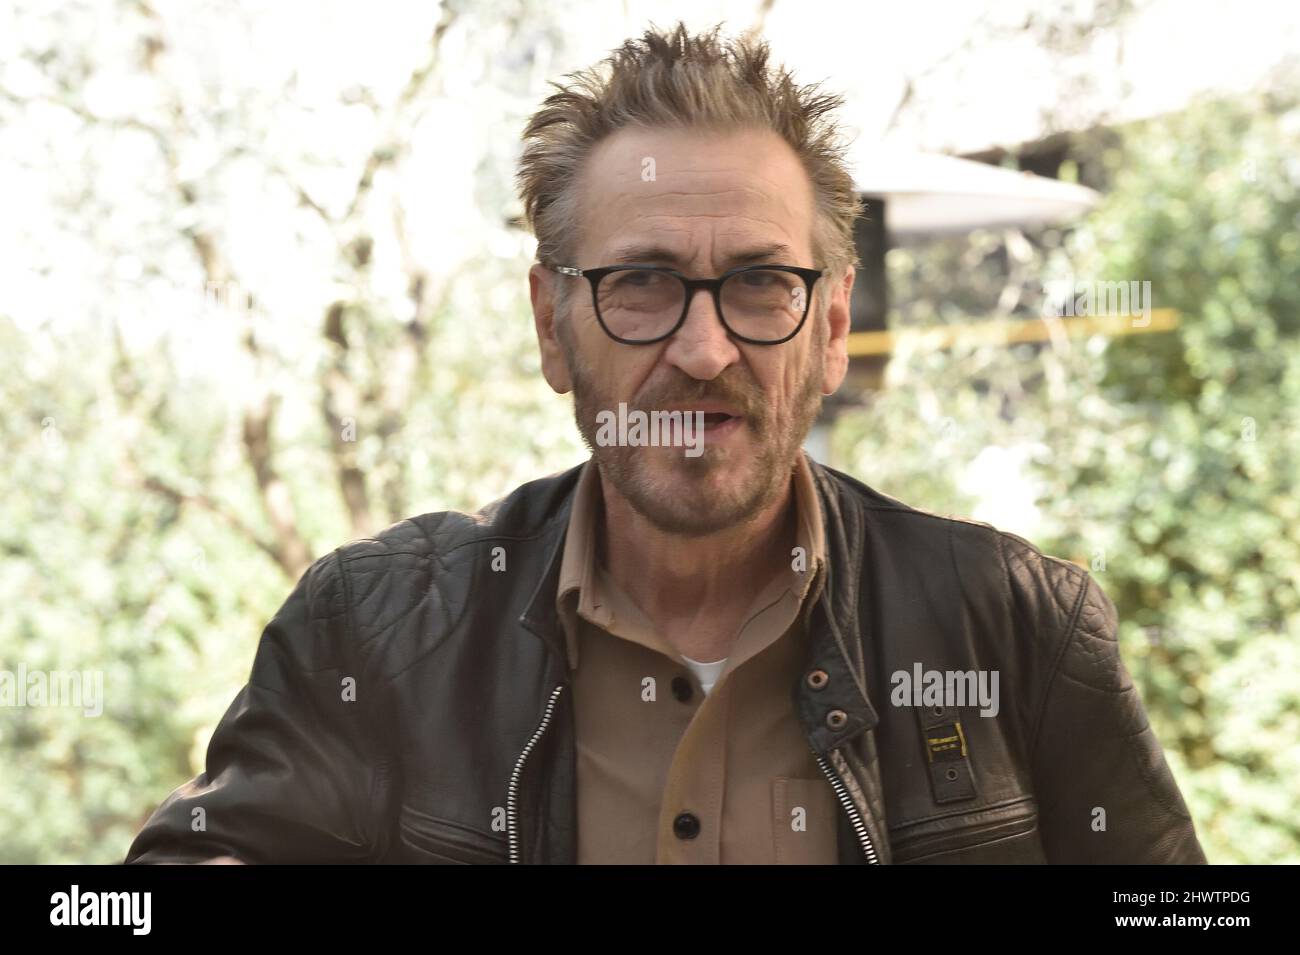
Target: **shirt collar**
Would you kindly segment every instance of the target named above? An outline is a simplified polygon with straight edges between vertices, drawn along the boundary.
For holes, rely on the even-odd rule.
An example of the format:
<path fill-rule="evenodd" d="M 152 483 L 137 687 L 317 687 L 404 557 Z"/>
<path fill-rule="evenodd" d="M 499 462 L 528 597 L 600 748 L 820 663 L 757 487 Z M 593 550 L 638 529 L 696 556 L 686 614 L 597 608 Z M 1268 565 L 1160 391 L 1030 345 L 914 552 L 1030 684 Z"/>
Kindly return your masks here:
<path fill-rule="evenodd" d="M 575 670 L 578 664 L 577 626 L 579 617 L 607 630 L 612 620 L 610 608 L 600 600 L 597 576 L 600 572 L 597 557 L 597 535 L 603 504 L 599 470 L 592 458 L 583 468 L 576 487 L 568 524 L 555 603 L 563 625 L 569 666 Z M 793 592 L 803 603 L 818 598 L 825 575 L 821 573 L 826 561 L 825 527 L 819 498 L 807 457 L 802 453 L 797 456 L 793 474 L 793 499 L 796 510 L 796 546 L 803 549 L 802 555 L 792 554 Z"/>

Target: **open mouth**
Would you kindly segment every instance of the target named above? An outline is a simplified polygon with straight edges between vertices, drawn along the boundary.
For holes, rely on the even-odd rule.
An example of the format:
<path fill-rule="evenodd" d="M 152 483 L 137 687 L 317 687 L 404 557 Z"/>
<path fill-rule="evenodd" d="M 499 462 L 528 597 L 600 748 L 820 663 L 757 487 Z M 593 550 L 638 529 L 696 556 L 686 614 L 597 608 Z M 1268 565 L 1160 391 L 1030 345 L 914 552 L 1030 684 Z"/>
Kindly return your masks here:
<path fill-rule="evenodd" d="M 705 412 L 703 416 L 703 432 L 712 439 L 716 440 L 737 430 L 744 424 L 744 417 L 723 412 Z"/>

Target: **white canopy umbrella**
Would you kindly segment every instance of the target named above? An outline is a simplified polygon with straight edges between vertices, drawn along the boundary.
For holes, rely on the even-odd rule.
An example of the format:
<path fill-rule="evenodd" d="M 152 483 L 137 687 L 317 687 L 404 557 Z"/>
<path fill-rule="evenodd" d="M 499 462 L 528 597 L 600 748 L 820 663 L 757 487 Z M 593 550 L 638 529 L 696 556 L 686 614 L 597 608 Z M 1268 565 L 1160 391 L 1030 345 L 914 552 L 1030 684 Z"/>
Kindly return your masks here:
<path fill-rule="evenodd" d="M 988 228 L 1044 226 L 1067 222 L 1084 214 L 1101 199 L 1093 189 L 1028 173 L 1013 171 L 951 156 L 889 149 L 877 145 L 851 149 L 847 158 L 860 194 L 884 202 L 884 241 L 859 248 L 866 274 L 876 274 L 883 280 L 885 247 Z M 864 310 L 869 317 L 868 329 L 883 329 L 886 298 L 884 282 L 872 291 L 869 282 L 859 281 L 854 290 L 856 326 Z M 816 460 L 831 462 L 829 434 L 836 406 L 828 404 L 803 445 Z M 856 300 L 862 297 L 866 305 L 860 308 Z M 869 272 L 874 261 L 876 272 Z"/>
<path fill-rule="evenodd" d="M 1052 225 L 1077 218 L 1098 203 L 1100 195 L 1087 187 L 950 156 L 868 146 L 850 150 L 850 165 L 860 194 L 886 201 L 886 227 L 890 244 L 946 235 L 964 234 L 978 228 Z"/>

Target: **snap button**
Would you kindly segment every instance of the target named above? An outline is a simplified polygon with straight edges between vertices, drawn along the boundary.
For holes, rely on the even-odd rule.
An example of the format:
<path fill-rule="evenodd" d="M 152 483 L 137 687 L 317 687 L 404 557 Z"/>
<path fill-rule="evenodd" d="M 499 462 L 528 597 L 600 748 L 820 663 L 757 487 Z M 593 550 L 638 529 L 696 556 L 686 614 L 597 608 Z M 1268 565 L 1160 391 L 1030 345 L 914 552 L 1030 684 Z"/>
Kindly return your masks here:
<path fill-rule="evenodd" d="M 838 730 L 843 728 L 848 722 L 848 715 L 842 710 L 838 709 L 834 709 L 827 714 L 825 722 L 828 727 L 833 730 Z"/>
<path fill-rule="evenodd" d="M 813 690 L 820 690 L 825 688 L 829 682 L 829 675 L 825 670 L 819 669 L 814 669 L 807 674 L 806 679 L 807 685 Z"/>
<path fill-rule="evenodd" d="M 689 702 L 693 695 L 693 690 L 689 680 L 683 677 L 677 676 L 671 682 L 671 689 L 674 696 L 677 700 L 684 703 Z"/>
<path fill-rule="evenodd" d="M 683 840 L 695 839 L 699 834 L 701 827 L 699 820 L 693 813 L 684 812 L 677 815 L 673 822 L 673 831 L 676 837 Z"/>

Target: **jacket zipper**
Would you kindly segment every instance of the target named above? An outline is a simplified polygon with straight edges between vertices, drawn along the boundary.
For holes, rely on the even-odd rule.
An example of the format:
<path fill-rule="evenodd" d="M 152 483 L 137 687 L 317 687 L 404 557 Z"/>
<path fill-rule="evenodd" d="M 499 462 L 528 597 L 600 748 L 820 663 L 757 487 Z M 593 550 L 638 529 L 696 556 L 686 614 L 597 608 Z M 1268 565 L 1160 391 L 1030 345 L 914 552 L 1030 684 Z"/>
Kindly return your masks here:
<path fill-rule="evenodd" d="M 540 722 L 517 760 L 508 784 L 507 807 L 507 826 L 510 864 L 518 864 L 521 860 L 520 842 L 517 822 L 517 805 L 519 784 L 528 757 L 538 744 L 552 720 L 555 707 L 564 688 L 562 684 L 555 687 L 551 694 Z M 868 864 L 879 864 L 877 854 L 862 817 L 840 779 L 821 754 L 813 749 L 813 754 L 819 766 L 831 785 L 839 801 L 849 818 Z"/>
<path fill-rule="evenodd" d="M 519 784 L 526 760 L 545 732 L 551 721 L 556 703 L 564 687 L 562 683 L 552 691 L 540 723 L 518 758 L 509 781 L 507 800 L 507 828 L 509 851 L 509 863 L 519 864 L 521 855 L 517 825 L 517 801 Z"/>
<path fill-rule="evenodd" d="M 821 754 L 813 749 L 813 754 L 850 820 L 868 864 L 879 864 L 877 854 L 862 817 L 847 791 L 841 780 Z"/>

